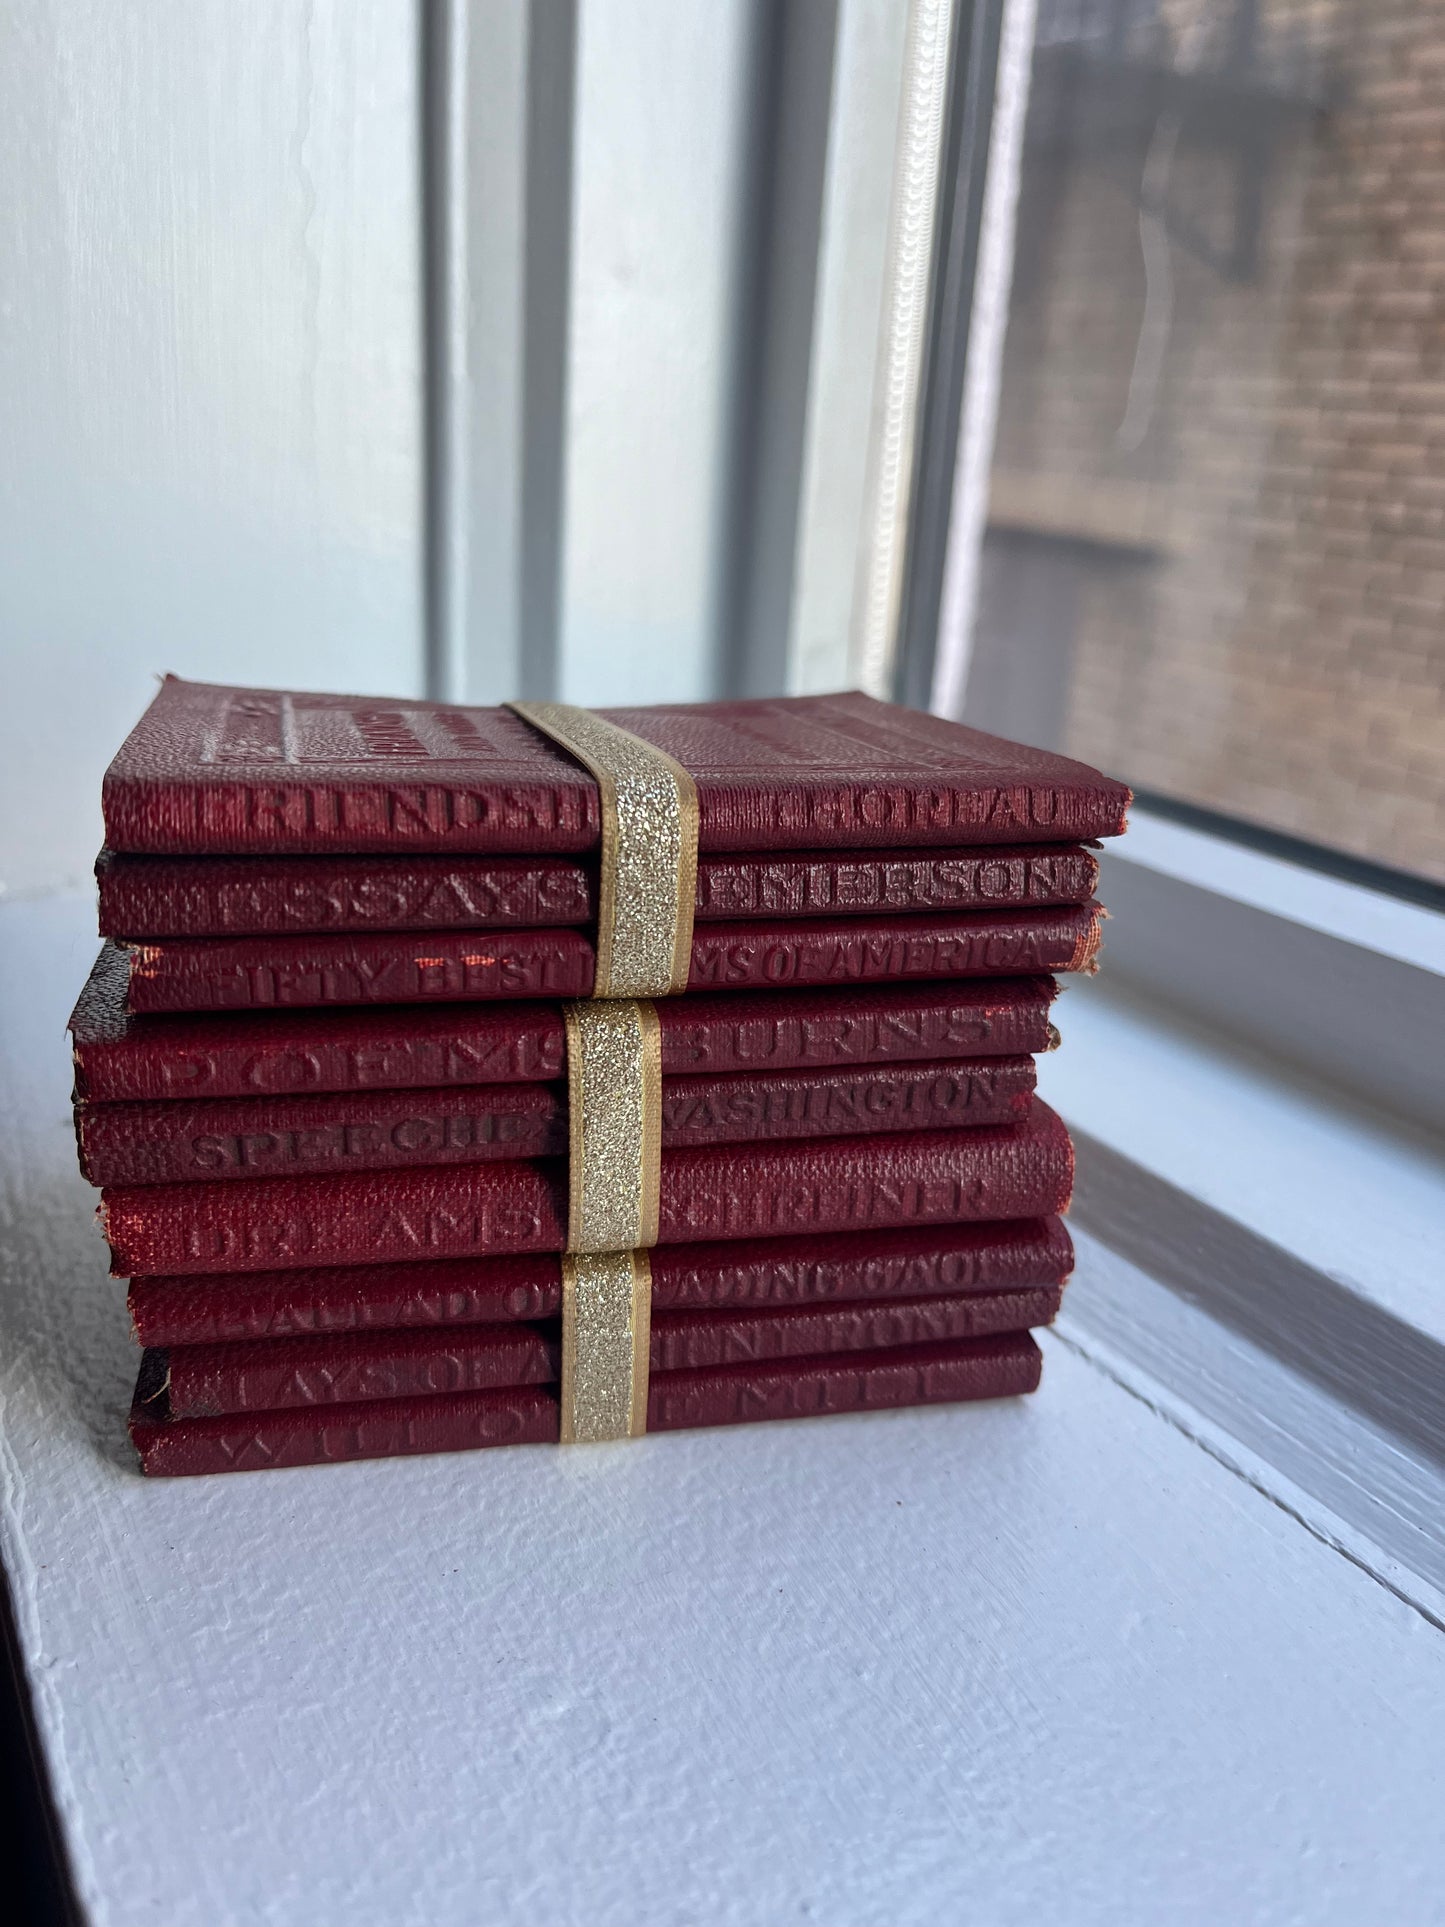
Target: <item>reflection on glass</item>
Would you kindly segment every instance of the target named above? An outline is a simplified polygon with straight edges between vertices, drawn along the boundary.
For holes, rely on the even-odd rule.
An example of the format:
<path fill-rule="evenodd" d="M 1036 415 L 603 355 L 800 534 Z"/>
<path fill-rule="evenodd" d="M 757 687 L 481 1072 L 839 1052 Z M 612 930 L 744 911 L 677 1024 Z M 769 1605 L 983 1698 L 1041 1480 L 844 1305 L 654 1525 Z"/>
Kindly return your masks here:
<path fill-rule="evenodd" d="M 970 719 L 1068 749 L 1139 784 L 1424 875 L 1445 873 L 1445 0 L 1040 0 L 996 447 L 967 710 Z"/>

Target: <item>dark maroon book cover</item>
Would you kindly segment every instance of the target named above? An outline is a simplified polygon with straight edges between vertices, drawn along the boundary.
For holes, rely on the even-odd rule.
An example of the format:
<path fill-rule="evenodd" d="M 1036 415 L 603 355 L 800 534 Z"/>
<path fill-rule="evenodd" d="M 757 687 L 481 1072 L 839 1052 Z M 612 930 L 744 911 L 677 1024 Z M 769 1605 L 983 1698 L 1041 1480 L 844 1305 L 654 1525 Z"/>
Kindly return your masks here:
<path fill-rule="evenodd" d="M 96 864 L 100 933 L 126 941 L 192 937 L 587 926 L 596 916 L 596 861 L 587 858 L 454 856 L 146 857 L 103 851 Z M 698 860 L 695 915 L 700 922 L 921 914 L 1085 903 L 1094 895 L 1098 858 L 1080 847 L 1037 846 L 957 851 L 818 851 L 787 855 L 716 854 Z"/>
<path fill-rule="evenodd" d="M 560 1373 L 560 1328 L 555 1320 L 545 1325 L 515 1323 L 452 1328 L 445 1332 L 403 1331 L 159 1349 L 147 1352 L 137 1402 L 148 1407 L 162 1402 L 170 1419 L 351 1403 L 375 1399 L 465 1393 L 557 1381 Z M 1043 1286 L 1011 1292 L 926 1298 L 921 1300 L 751 1312 L 655 1312 L 650 1329 L 650 1370 L 657 1374 L 976 1339 L 1047 1326 L 1059 1311 L 1061 1288 Z"/>
<path fill-rule="evenodd" d="M 568 1150 L 568 1094 L 565 1082 L 422 1091 L 96 1105 L 78 1101 L 74 1120 L 82 1173 L 96 1186 L 191 1182 L 305 1173 L 324 1174 L 562 1155 Z M 665 1077 L 662 1086 L 661 1124 L 663 1148 L 941 1129 L 1010 1121 L 1027 1113 L 1036 1080 L 1032 1058 L 1019 1057 L 735 1076 Z"/>
<path fill-rule="evenodd" d="M 127 1003 L 138 1014 L 179 1012 L 588 997 L 596 960 L 590 935 L 573 929 L 458 933 L 443 931 L 175 940 L 116 947 L 128 962 Z M 1102 911 L 1094 904 L 1020 911 L 960 912 L 951 916 L 695 925 L 688 991 L 806 988 L 1089 970 L 1099 949 Z"/>
<path fill-rule="evenodd" d="M 1073 1268 L 1072 1244 L 1062 1220 L 1054 1218 L 657 1247 L 649 1254 L 655 1312 L 787 1309 L 1061 1287 Z M 266 1272 L 132 1278 L 127 1299 L 137 1343 L 153 1347 L 207 1345 L 307 1336 L 542 1320 L 558 1315 L 561 1301 L 560 1260 L 550 1254 L 481 1259 L 404 1262 Z"/>
<path fill-rule="evenodd" d="M 107 847 L 120 852 L 155 854 L 429 850 L 556 855 L 593 850 L 601 834 L 597 786 L 579 763 L 509 711 L 400 699 L 218 687 L 168 678 L 105 774 L 102 795 Z M 1121 831 L 1130 792 L 1083 764 L 855 693 L 602 711 L 598 713 L 671 754 L 690 772 L 698 789 L 700 850 L 744 852 L 1083 841 Z"/>
<path fill-rule="evenodd" d="M 565 1075 L 565 1033 L 559 1005 L 543 1003 L 138 1016 L 125 1007 L 125 953 L 105 946 L 70 1018 L 78 1096 L 95 1103 L 374 1091 L 546 1082 Z M 737 1074 L 1040 1053 L 1051 1047 L 1049 1012 L 1058 987 L 1050 976 L 852 989 L 694 995 L 657 1001 L 664 1074 Z"/>
<path fill-rule="evenodd" d="M 196 1475 L 558 1441 L 561 1428 L 558 1394 L 550 1387 L 524 1386 L 498 1391 L 370 1401 L 330 1407 L 192 1419 L 170 1419 L 160 1399 L 133 1406 L 130 1430 L 144 1472 L 151 1476 Z M 659 1374 L 651 1379 L 648 1401 L 648 1432 L 965 1402 L 1032 1393 L 1040 1381 L 1042 1359 L 1033 1339 L 1024 1333 L 897 1350 Z"/>
<path fill-rule="evenodd" d="M 110 1188 L 102 1192 L 99 1214 L 117 1275 L 173 1275 L 562 1251 L 566 1242 L 566 1168 L 563 1160 L 519 1160 L 471 1167 L 428 1167 L 373 1176 L 259 1178 L 244 1184 L 219 1182 Z M 1035 1097 L 1026 1122 L 959 1130 L 662 1153 L 659 1244 L 673 1244 L 1054 1215 L 1066 1207 L 1072 1187 L 1073 1151 L 1061 1120 Z"/>

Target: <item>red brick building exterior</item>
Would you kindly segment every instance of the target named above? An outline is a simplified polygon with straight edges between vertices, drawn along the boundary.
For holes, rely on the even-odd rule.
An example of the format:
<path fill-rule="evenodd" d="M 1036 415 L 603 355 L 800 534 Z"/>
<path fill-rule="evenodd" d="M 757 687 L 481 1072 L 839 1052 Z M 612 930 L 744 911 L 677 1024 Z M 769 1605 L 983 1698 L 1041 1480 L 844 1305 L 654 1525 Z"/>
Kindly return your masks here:
<path fill-rule="evenodd" d="M 1143 785 L 1445 880 L 1445 0 L 1375 0 L 1370 6 L 1302 0 L 1091 8 L 1043 3 L 1026 153 L 971 707 L 1006 725 L 1010 677 L 1053 672 L 1061 690 L 1053 735 L 1063 746 Z"/>

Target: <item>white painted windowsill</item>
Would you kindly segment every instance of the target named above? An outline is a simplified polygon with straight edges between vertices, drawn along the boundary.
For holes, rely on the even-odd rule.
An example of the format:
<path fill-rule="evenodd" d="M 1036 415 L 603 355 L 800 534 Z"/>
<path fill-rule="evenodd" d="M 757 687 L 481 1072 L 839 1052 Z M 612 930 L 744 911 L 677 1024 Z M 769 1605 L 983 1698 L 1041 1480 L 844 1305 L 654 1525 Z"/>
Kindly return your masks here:
<path fill-rule="evenodd" d="M 1445 968 L 1440 915 L 1420 905 L 1325 874 L 1138 808 L 1131 811 L 1127 840 L 1110 847 L 1109 856 L 1178 880 L 1353 946 L 1366 947 L 1395 961 L 1438 974 Z"/>
<path fill-rule="evenodd" d="M 1445 1133 L 1445 915 L 1135 809 L 1127 836 L 1103 855 L 1100 893 L 1113 914 L 1106 935 L 1107 980 L 1162 997 L 1206 1026 L 1267 1053 L 1272 1061 L 1302 1065 L 1364 1102 Z"/>
<path fill-rule="evenodd" d="M 1055 1012 L 1063 1047 L 1040 1062 L 1039 1092 L 1075 1126 L 1152 1174 L 1445 1343 L 1445 1278 L 1441 1265 L 1441 1229 L 1445 1224 L 1445 1167 L 1440 1140 L 1110 980 L 1106 956 L 1104 973 L 1094 982 L 1066 983 Z"/>
<path fill-rule="evenodd" d="M 1080 1267 L 1038 1398 L 1018 1403 L 667 1436 L 616 1449 L 534 1449 L 148 1485 L 132 1469 L 122 1430 L 135 1359 L 73 1159 L 64 1017 L 94 949 L 92 905 L 82 894 L 0 909 L 4 1195 L 0 1210 L 0 1545 L 48 1775 L 86 1919 L 107 1927 L 228 1923 L 647 1924 L 1083 1923 L 1422 1924 L 1437 1917 L 1442 1882 L 1439 1591 L 1417 1554 L 1442 1497 L 1425 1410 L 1406 1409 L 1404 1447 L 1366 1396 L 1337 1398 L 1306 1337 L 1295 1360 L 1265 1314 L 1296 1306 L 1323 1277 L 1347 1333 L 1442 1335 L 1421 1230 L 1437 1179 L 1424 1144 L 1344 1112 L 1105 990 L 1069 992 L 1045 1089 L 1081 1132 Z M 1159 1243 L 1161 1198 L 1191 1227 L 1186 1252 Z"/>
<path fill-rule="evenodd" d="M 1071 983 L 1058 1008 L 1065 1047 L 1042 1067 L 1041 1087 L 1073 1127 L 1080 1166 L 1073 1215 L 1080 1260 L 1059 1333 L 1127 1382 L 1140 1373 L 1188 1410 L 1183 1423 L 1219 1426 L 1239 1467 L 1439 1622 L 1445 1615 L 1445 1540 L 1438 1527 L 1445 1440 L 1445 1287 L 1438 1258 L 1445 1216 L 1445 918 L 1440 913 L 1140 811 L 1106 859 L 1102 893 L 1113 908 L 1102 981 Z"/>
<path fill-rule="evenodd" d="M 1065 1117 L 1075 1138 L 1079 1172 L 1071 1218 L 1079 1259 L 1058 1331 L 1196 1435 L 1228 1437 L 1230 1461 L 1438 1622 L 1445 1622 L 1445 1399 L 1445 1286 L 1438 1255 L 1445 1217 L 1445 1149 L 1439 1140 L 1105 979 L 1069 986 L 1056 1011 L 1064 1045 L 1040 1065 L 1040 1091 Z"/>

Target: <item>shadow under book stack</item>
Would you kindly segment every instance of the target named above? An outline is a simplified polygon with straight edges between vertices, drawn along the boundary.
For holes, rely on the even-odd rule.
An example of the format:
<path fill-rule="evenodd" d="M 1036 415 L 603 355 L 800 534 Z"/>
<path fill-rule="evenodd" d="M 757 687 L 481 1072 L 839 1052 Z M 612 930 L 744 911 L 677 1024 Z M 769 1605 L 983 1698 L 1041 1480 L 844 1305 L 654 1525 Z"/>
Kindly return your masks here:
<path fill-rule="evenodd" d="M 130 1430 L 147 1473 L 203 1473 L 559 1439 L 563 1253 L 569 1241 L 568 1005 L 593 994 L 602 804 L 590 771 L 516 713 L 405 701 L 216 688 L 169 679 L 106 775 L 99 895 L 103 949 L 73 1015 L 77 1140 L 143 1352 Z M 1067 1131 L 1034 1094 L 1036 1054 L 1051 1048 L 1056 974 L 1094 968 L 1100 925 L 1093 840 L 1121 831 L 1129 792 L 1084 766 L 856 695 L 600 712 L 682 763 L 696 787 L 699 850 L 686 991 L 651 1001 L 661 1061 L 661 1145 L 644 1377 L 646 1431 L 996 1397 L 1034 1390 L 1041 1360 L 1029 1331 L 1054 1318 L 1073 1255 L 1062 1220 L 1073 1178 Z"/>

